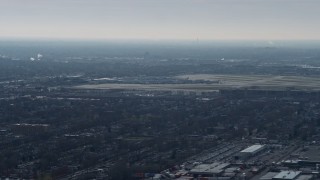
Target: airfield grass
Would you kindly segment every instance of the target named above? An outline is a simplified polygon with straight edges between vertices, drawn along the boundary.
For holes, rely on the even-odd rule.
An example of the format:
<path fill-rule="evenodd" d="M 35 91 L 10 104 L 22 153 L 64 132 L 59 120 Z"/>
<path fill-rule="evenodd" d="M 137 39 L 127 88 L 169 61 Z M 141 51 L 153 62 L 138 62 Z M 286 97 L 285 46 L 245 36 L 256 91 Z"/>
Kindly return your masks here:
<path fill-rule="evenodd" d="M 201 74 L 196 74 L 192 75 L 184 75 L 174 77 L 180 79 L 191 80 L 192 83 L 184 84 L 119 84 L 112 83 L 100 84 L 89 84 L 72 87 L 78 89 L 82 89 L 119 90 L 140 90 L 153 91 L 155 90 L 164 91 L 214 91 L 228 89 L 238 89 L 271 90 L 284 90 L 311 91 L 320 91 L 320 79 L 316 77 L 290 76 L 279 76 L 245 75 L 223 75 Z M 206 83 L 196 83 L 200 80 L 208 82 Z"/>

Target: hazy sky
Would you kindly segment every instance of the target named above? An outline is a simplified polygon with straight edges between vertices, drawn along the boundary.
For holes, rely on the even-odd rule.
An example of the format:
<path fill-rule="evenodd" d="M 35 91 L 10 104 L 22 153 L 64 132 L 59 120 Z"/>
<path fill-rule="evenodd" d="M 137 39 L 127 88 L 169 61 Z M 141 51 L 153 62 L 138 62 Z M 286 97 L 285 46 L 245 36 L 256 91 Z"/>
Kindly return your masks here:
<path fill-rule="evenodd" d="M 9 38 L 13 37 L 40 38 L 70 38 L 93 39 L 205 39 L 261 39 L 265 40 L 284 39 L 320 39 L 320 0 L 0 0 L 0 37 Z"/>

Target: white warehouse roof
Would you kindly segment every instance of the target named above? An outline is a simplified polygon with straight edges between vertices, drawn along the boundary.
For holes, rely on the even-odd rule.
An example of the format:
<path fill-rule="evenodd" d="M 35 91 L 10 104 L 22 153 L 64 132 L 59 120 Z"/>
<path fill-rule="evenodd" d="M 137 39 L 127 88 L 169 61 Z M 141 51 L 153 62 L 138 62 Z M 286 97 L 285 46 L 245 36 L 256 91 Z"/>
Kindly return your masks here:
<path fill-rule="evenodd" d="M 272 178 L 275 179 L 287 179 L 289 180 L 294 179 L 302 172 L 300 171 L 281 171 L 279 174 Z"/>
<path fill-rule="evenodd" d="M 254 153 L 262 149 L 265 145 L 253 145 L 241 151 L 241 153 Z"/>

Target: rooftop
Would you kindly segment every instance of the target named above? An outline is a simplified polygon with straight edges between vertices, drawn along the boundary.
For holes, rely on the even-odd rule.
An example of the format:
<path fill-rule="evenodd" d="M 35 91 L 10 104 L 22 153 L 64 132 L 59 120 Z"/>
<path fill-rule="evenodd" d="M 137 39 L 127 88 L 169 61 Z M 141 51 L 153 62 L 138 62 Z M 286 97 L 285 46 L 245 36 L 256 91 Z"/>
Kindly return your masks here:
<path fill-rule="evenodd" d="M 277 172 L 268 172 L 268 173 L 264 175 L 259 179 L 262 180 L 272 180 L 272 178 L 276 176 L 276 175 L 280 173 Z"/>
<path fill-rule="evenodd" d="M 309 180 L 313 178 L 313 176 L 311 175 L 301 175 L 295 180 Z"/>
<path fill-rule="evenodd" d="M 301 153 L 300 156 L 303 159 L 310 161 L 320 162 L 320 146 L 308 146 L 310 147 L 306 148 L 306 151 Z"/>
<path fill-rule="evenodd" d="M 286 179 L 291 180 L 289 179 L 294 179 L 302 172 L 300 171 L 281 171 L 280 173 L 273 177 L 273 179 Z"/>
<path fill-rule="evenodd" d="M 252 153 L 257 151 L 264 147 L 266 145 L 253 145 L 241 151 L 243 153 Z"/>
<path fill-rule="evenodd" d="M 199 174 L 218 174 L 224 171 L 224 168 L 228 167 L 231 164 L 227 163 L 214 163 L 210 164 L 201 164 L 193 168 L 190 172 L 190 173 Z"/>

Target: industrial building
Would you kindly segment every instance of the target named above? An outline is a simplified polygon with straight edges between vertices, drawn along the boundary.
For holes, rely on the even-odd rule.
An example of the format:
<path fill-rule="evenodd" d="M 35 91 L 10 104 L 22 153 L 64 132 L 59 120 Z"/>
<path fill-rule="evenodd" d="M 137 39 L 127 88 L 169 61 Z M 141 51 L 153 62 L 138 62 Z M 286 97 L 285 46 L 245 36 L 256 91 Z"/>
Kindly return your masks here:
<path fill-rule="evenodd" d="M 268 172 L 268 173 L 264 175 L 259 179 L 262 180 L 273 180 L 271 179 L 280 173 L 278 172 Z"/>
<path fill-rule="evenodd" d="M 213 163 L 211 164 L 201 164 L 196 166 L 192 169 L 190 170 L 190 174 L 193 174 L 195 176 L 199 176 L 199 175 L 208 177 L 217 176 L 221 175 L 224 171 L 224 170 L 230 166 L 230 163 Z"/>
<path fill-rule="evenodd" d="M 293 180 L 297 178 L 301 173 L 301 171 L 281 171 L 281 172 L 277 174 L 277 175 L 272 178 L 274 180 Z"/>
<path fill-rule="evenodd" d="M 266 146 L 265 145 L 257 144 L 255 145 L 253 145 L 239 152 L 235 157 L 235 159 L 246 159 L 255 155 L 259 153 L 264 150 L 265 150 Z"/>
<path fill-rule="evenodd" d="M 288 171 L 274 172 L 269 172 L 260 178 L 260 180 L 309 180 L 313 178 L 313 175 L 309 174 L 305 174 L 301 171 L 297 171 L 289 170 Z"/>
<path fill-rule="evenodd" d="M 320 147 L 318 146 L 306 146 L 308 147 L 304 147 L 303 151 L 302 151 L 298 153 L 294 155 L 296 156 L 291 156 L 290 159 L 287 160 L 282 162 L 282 165 L 287 167 L 294 168 L 304 168 L 302 167 L 315 168 L 318 172 L 320 165 Z"/>

